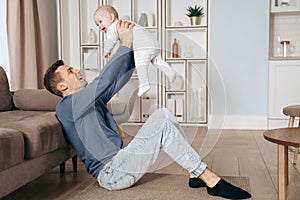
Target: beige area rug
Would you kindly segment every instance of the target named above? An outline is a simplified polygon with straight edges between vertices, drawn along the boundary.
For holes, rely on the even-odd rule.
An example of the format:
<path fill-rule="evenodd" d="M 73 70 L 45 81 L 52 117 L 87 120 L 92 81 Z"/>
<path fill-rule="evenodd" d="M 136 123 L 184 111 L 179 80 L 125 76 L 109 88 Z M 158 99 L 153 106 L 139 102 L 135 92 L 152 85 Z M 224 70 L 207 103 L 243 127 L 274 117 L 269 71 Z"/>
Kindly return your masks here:
<path fill-rule="evenodd" d="M 100 187 L 96 181 L 90 185 L 82 191 L 76 196 L 71 198 L 73 200 L 116 200 L 120 199 L 125 200 L 159 200 L 161 199 L 165 200 L 169 199 L 176 200 L 183 200 L 187 199 L 189 200 L 196 199 L 211 200 L 224 199 L 222 198 L 209 196 L 205 188 L 198 188 L 194 189 L 189 187 L 187 183 L 189 178 L 185 175 L 178 175 L 162 174 L 148 173 L 137 183 L 132 187 L 128 189 L 116 191 L 109 191 L 104 189 Z M 225 180 L 237 186 L 242 188 L 251 193 L 249 181 L 248 177 L 221 177 Z"/>

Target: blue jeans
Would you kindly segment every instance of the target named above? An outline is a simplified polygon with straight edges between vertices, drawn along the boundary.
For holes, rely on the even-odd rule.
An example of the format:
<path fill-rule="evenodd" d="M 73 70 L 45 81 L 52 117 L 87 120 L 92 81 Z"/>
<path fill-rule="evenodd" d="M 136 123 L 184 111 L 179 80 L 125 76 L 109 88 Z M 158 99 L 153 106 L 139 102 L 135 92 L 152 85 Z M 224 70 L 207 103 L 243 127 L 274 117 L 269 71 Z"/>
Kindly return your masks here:
<path fill-rule="evenodd" d="M 175 161 L 194 176 L 199 176 L 204 171 L 207 166 L 202 160 L 198 154 L 190 145 L 187 141 L 177 120 L 174 116 L 168 109 L 162 108 L 154 112 L 149 118 L 131 142 L 123 149 L 118 152 L 109 163 L 107 163 L 103 169 L 99 173 L 97 179 L 100 185 L 101 186 L 109 190 L 116 190 L 128 188 L 137 182 L 155 162 L 161 150 L 165 152 Z"/>

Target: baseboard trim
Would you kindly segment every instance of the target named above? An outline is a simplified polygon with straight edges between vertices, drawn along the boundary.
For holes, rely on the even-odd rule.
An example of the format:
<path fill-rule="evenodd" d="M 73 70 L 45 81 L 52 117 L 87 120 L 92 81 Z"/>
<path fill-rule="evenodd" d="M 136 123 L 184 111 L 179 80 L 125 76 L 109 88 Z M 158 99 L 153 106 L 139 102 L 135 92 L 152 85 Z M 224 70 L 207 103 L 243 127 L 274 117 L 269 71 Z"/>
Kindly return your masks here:
<path fill-rule="evenodd" d="M 288 125 L 289 119 L 287 118 L 269 118 L 268 121 L 268 129 L 283 128 L 288 127 Z M 294 123 L 294 127 L 297 127 L 299 123 L 299 119 L 295 119 Z"/>
<path fill-rule="evenodd" d="M 210 115 L 208 124 L 196 124 L 180 123 L 181 126 L 208 126 L 208 128 L 213 129 L 238 129 L 259 130 L 264 130 L 268 129 L 268 117 L 266 116 L 250 116 L 236 115 L 234 116 L 211 116 Z M 127 122 L 129 123 L 124 123 L 124 125 L 142 125 L 145 123 L 141 123 Z"/>
<path fill-rule="evenodd" d="M 266 130 L 268 127 L 268 120 L 267 116 L 250 116 L 236 115 L 234 116 L 228 116 L 218 117 L 215 116 L 212 118 L 210 118 L 209 126 L 210 124 L 212 126 L 209 128 L 228 129 L 239 129 L 258 130 Z M 216 120 L 217 118 L 218 123 L 213 124 L 215 118 Z"/>

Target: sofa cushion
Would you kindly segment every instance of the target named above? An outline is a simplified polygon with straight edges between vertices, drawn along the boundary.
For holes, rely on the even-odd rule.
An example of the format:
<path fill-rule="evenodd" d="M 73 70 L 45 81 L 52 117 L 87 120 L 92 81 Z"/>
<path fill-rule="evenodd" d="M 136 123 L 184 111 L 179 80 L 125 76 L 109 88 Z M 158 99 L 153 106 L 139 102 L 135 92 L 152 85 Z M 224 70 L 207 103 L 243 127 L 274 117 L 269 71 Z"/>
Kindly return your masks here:
<path fill-rule="evenodd" d="M 16 107 L 22 110 L 43 111 L 55 111 L 57 103 L 59 102 L 61 98 L 48 92 L 47 90 L 43 89 L 20 89 L 16 91 L 15 92 L 13 96 L 13 100 Z"/>
<path fill-rule="evenodd" d="M 23 136 L 21 132 L 16 130 L 4 128 L 0 128 L 0 171 L 1 171 L 15 165 L 20 163 L 23 162 L 24 158 L 24 143 Z"/>
<path fill-rule="evenodd" d="M 9 89 L 9 86 L 7 77 L 5 72 L 3 68 L 0 65 L 0 111 L 4 111 L 11 110 L 14 108 L 12 100 L 12 94 Z"/>
<path fill-rule="evenodd" d="M 36 116 L 36 115 L 40 115 L 46 113 L 46 111 L 30 111 L 14 110 L 10 110 L 12 111 L 0 112 L 0 127 L 4 127 L 6 125 L 14 122 L 19 121 Z"/>
<path fill-rule="evenodd" d="M 34 116 L 32 111 L 24 111 L 18 110 L 20 111 L 10 111 L 5 114 L 11 113 L 9 115 L 13 117 L 8 122 L 2 119 L 1 126 L 2 127 L 10 128 L 18 130 L 22 133 L 24 137 L 25 149 L 25 158 L 27 159 L 34 158 L 60 148 L 66 147 L 67 143 L 65 140 L 61 126 L 55 115 L 55 112 L 36 112 Z M 18 115 L 18 113 L 24 117 L 13 116 L 13 114 Z M 0 114 L 0 120 L 5 116 Z M 27 112 L 29 116 L 25 116 Z M 15 121 L 12 120 L 14 117 Z"/>

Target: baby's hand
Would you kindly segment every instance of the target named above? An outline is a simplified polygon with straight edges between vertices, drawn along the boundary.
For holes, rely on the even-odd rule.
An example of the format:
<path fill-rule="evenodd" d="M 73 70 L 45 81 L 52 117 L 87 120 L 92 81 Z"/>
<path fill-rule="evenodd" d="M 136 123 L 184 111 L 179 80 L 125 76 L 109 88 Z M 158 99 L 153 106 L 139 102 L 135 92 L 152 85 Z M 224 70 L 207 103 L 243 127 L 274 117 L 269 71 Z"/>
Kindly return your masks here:
<path fill-rule="evenodd" d="M 105 59 L 108 59 L 110 57 L 110 53 L 105 53 L 104 56 Z"/>

